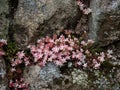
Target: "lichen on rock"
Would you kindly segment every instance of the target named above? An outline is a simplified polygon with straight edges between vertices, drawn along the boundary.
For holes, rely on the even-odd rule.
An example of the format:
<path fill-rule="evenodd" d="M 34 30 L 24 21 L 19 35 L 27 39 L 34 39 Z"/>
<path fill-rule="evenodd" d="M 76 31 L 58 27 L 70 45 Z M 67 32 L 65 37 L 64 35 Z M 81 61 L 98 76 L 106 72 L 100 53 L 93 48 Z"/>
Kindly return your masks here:
<path fill-rule="evenodd" d="M 48 85 L 52 85 L 53 84 L 53 80 L 57 78 L 60 78 L 61 76 L 59 68 L 53 63 L 47 63 L 45 67 L 41 68 L 40 66 L 34 65 L 36 66 L 31 66 L 25 69 L 24 73 L 24 77 L 27 83 L 28 81 L 30 84 L 30 90 L 38 90 L 43 88 L 44 87 L 48 88 Z"/>
<path fill-rule="evenodd" d="M 87 87 L 88 85 L 88 77 L 87 73 L 83 71 L 78 69 L 74 69 L 71 74 L 72 76 L 73 81 L 72 82 L 77 84 L 81 86 Z"/>

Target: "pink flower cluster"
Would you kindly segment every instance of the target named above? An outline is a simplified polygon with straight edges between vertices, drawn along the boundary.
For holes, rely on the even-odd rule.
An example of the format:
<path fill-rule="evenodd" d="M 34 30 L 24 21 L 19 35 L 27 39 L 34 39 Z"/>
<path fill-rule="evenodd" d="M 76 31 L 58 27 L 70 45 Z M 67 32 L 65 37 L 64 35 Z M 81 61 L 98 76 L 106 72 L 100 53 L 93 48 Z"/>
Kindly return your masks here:
<path fill-rule="evenodd" d="M 85 8 L 87 7 L 79 0 L 77 0 L 77 3 L 81 11 L 83 11 L 83 13 L 87 15 L 93 11 L 89 8 Z"/>
<path fill-rule="evenodd" d="M 14 88 L 14 90 L 19 90 L 20 89 L 25 90 L 29 90 L 28 86 L 29 84 L 30 83 L 25 83 L 23 78 L 22 78 L 19 80 L 16 79 L 15 81 L 10 80 L 9 86 L 10 88 Z"/>
<path fill-rule="evenodd" d="M 57 35 L 53 35 L 53 37 L 49 37 L 47 36 L 44 38 L 40 39 L 37 41 L 37 45 L 31 45 L 29 46 L 31 53 L 32 54 L 34 58 L 34 62 L 40 65 L 40 66 L 44 66 L 47 62 L 53 62 L 57 64 L 58 66 L 62 66 L 65 63 L 69 61 L 73 62 L 75 66 L 79 66 L 86 67 L 95 68 L 95 69 L 99 68 L 102 62 L 105 61 L 106 58 L 112 58 L 112 57 L 111 53 L 104 53 L 104 52 L 93 54 L 92 53 L 89 49 L 90 48 L 85 48 L 91 46 L 94 42 L 93 40 L 81 41 L 79 41 L 79 39 L 75 37 L 72 37 L 70 33 L 68 33 L 69 32 L 71 31 L 67 31 L 68 34 L 67 36 L 61 35 L 58 37 Z"/>
<path fill-rule="evenodd" d="M 11 62 L 12 67 L 11 71 L 16 71 L 15 67 L 21 64 L 24 64 L 26 66 L 30 65 L 30 59 L 25 55 L 24 51 L 20 51 L 18 52 L 17 52 L 16 56 L 13 60 L 12 58 Z"/>
<path fill-rule="evenodd" d="M 76 38 L 71 38 L 70 34 L 66 39 L 64 35 L 59 35 L 61 36 L 57 38 L 56 34 L 55 36 L 54 34 L 52 38 L 47 36 L 48 37 L 40 39 L 37 41 L 37 45 L 36 46 L 34 45 L 29 46 L 29 47 L 34 58 L 34 62 L 38 63 L 40 66 L 44 66 L 47 62 L 53 62 L 57 64 L 58 66 L 62 66 L 63 64 L 69 60 L 74 59 L 75 59 L 82 62 L 84 61 L 85 57 L 83 53 L 81 51 L 78 44 L 79 42 L 80 41 Z"/>
<path fill-rule="evenodd" d="M 95 41 L 88 39 L 90 40 L 82 40 L 82 41 L 77 38 L 72 31 L 68 31 L 66 30 L 64 34 L 60 35 L 54 35 L 51 37 L 47 36 L 38 40 L 36 45 L 29 45 L 28 48 L 30 49 L 30 53 L 29 54 L 22 51 L 17 52 L 16 56 L 11 60 L 11 64 L 12 68 L 11 67 L 11 72 L 17 76 L 18 77 L 13 77 L 11 81 L 9 83 L 9 87 L 12 89 L 17 90 L 21 89 L 25 90 L 29 90 L 28 85 L 28 83 L 24 83 L 26 82 L 22 79 L 22 76 L 23 70 L 22 70 L 20 65 L 29 66 L 27 65 L 37 64 L 42 67 L 48 62 L 52 62 L 59 66 L 63 66 L 65 63 L 70 62 L 71 62 L 73 66 L 77 67 L 88 68 L 98 69 L 105 60 L 110 59 L 115 59 L 112 54 L 113 53 L 112 50 L 108 50 L 105 54 L 105 52 L 97 52 L 93 53 L 91 48 L 94 42 Z"/>
<path fill-rule="evenodd" d="M 16 90 L 22 89 L 23 90 L 29 90 L 28 86 L 29 84 L 30 83 L 26 83 L 22 77 L 23 72 L 21 68 L 22 67 L 18 65 L 23 65 L 27 66 L 30 65 L 30 59 L 25 55 L 24 51 L 21 51 L 17 52 L 17 53 L 14 59 L 11 60 L 11 67 L 12 65 L 11 69 L 11 73 L 15 74 L 17 77 L 13 77 L 13 80 L 10 80 L 9 85 L 10 88 Z"/>
<path fill-rule="evenodd" d="M 1 56 L 5 55 L 4 51 L 2 49 L 3 46 L 6 45 L 7 45 L 7 41 L 3 39 L 0 39 L 0 56 Z"/>

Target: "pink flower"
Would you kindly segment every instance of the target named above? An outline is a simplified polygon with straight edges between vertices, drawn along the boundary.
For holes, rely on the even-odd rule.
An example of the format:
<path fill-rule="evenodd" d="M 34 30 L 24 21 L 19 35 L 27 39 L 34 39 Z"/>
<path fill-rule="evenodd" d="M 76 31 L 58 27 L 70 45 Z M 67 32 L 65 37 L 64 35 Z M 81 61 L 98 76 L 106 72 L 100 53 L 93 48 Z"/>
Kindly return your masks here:
<path fill-rule="evenodd" d="M 61 50 L 65 50 L 65 46 L 63 45 L 61 45 L 59 49 Z"/>
<path fill-rule="evenodd" d="M 11 72 L 15 72 L 16 70 L 17 69 L 13 68 L 12 67 Z"/>
<path fill-rule="evenodd" d="M 52 51 L 56 53 L 59 52 L 59 48 L 56 46 L 52 48 Z"/>
<path fill-rule="evenodd" d="M 90 51 L 88 50 L 85 51 L 86 54 L 90 54 Z"/>
<path fill-rule="evenodd" d="M 19 59 L 22 59 L 25 55 L 24 51 L 20 51 L 22 52 L 18 52 L 17 55 Z"/>
<path fill-rule="evenodd" d="M 84 47 L 85 46 L 88 44 L 84 41 L 81 41 L 81 43 Z"/>
<path fill-rule="evenodd" d="M 83 67 L 87 68 L 85 67 L 87 67 L 87 63 L 86 63 L 82 65 L 84 66 Z"/>
<path fill-rule="evenodd" d="M 25 63 L 26 66 L 30 65 L 30 63 L 31 62 L 27 61 Z"/>
<path fill-rule="evenodd" d="M 1 39 L 0 40 L 0 47 L 4 46 L 2 45 L 7 45 L 7 40 Z"/>
<path fill-rule="evenodd" d="M 10 79 L 9 86 L 9 87 L 13 87 L 14 85 L 13 81 L 11 80 Z"/>
<path fill-rule="evenodd" d="M 89 39 L 88 42 L 88 44 L 93 44 L 95 42 L 93 40 Z"/>
<path fill-rule="evenodd" d="M 81 66 L 82 64 L 81 60 L 80 62 L 79 60 L 77 63 L 78 66 Z"/>
<path fill-rule="evenodd" d="M 73 47 L 67 47 L 68 50 L 71 51 L 73 50 Z"/>
<path fill-rule="evenodd" d="M 64 63 L 66 62 L 66 58 L 64 58 L 60 59 L 61 62 Z"/>
<path fill-rule="evenodd" d="M 22 63 L 22 60 L 17 59 L 16 58 L 14 62 L 13 60 L 11 65 L 13 66 L 16 66 Z"/>
<path fill-rule="evenodd" d="M 2 56 L 6 54 L 2 51 L 0 51 L 0 56 Z"/>
<path fill-rule="evenodd" d="M 99 55 L 98 60 L 101 62 L 105 61 L 104 57 L 100 56 Z"/>
<path fill-rule="evenodd" d="M 46 47 L 52 48 L 54 44 L 54 43 L 51 42 L 47 44 Z"/>
<path fill-rule="evenodd" d="M 70 56 L 66 56 L 66 58 L 65 56 L 66 60 L 70 60 Z"/>
<path fill-rule="evenodd" d="M 83 13 L 87 15 L 92 12 L 92 9 L 88 8 L 86 9 L 85 10 L 84 8 Z"/>
<path fill-rule="evenodd" d="M 57 60 L 53 62 L 57 63 L 56 64 L 56 65 L 61 66 L 63 65 L 63 63 Z"/>
<path fill-rule="evenodd" d="M 77 0 L 77 5 L 79 5 L 81 11 L 82 10 L 84 9 L 84 4 L 79 0 Z"/>
<path fill-rule="evenodd" d="M 57 55 L 53 54 L 48 58 L 48 61 L 52 61 L 57 58 Z"/>
<path fill-rule="evenodd" d="M 95 69 L 98 69 L 99 68 L 101 64 L 100 63 L 96 63 L 94 66 Z"/>

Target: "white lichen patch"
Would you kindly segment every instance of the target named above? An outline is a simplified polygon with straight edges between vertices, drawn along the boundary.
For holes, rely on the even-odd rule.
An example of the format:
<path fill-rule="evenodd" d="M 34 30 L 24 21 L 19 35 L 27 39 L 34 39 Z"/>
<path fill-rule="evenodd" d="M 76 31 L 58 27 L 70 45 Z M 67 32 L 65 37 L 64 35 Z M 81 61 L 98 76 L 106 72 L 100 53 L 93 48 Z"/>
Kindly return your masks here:
<path fill-rule="evenodd" d="M 79 69 L 74 69 L 71 74 L 73 80 L 72 81 L 75 85 L 75 83 L 81 86 L 87 87 L 88 85 L 88 77 L 87 73 Z"/>

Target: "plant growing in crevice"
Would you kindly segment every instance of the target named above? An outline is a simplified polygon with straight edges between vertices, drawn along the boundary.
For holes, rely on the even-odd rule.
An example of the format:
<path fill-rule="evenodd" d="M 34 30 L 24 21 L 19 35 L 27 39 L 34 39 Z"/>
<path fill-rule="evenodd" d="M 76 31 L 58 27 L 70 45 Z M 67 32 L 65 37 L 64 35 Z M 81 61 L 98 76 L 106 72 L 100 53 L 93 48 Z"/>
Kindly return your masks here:
<path fill-rule="evenodd" d="M 77 0 L 77 4 L 82 12 L 83 12 L 83 14 L 87 15 L 93 11 L 89 8 L 85 6 L 87 5 L 83 4 L 84 3 L 80 0 Z"/>
<path fill-rule="evenodd" d="M 65 30 L 65 32 L 61 32 L 59 35 L 55 34 L 52 36 L 47 36 L 43 38 L 37 40 L 37 41 L 36 45 L 29 45 L 27 50 L 20 50 L 16 47 L 15 43 L 9 43 L 8 41 L 8 45 L 4 47 L 4 49 L 6 52 L 6 56 L 5 56 L 6 62 L 8 66 L 8 72 L 9 86 L 11 90 L 18 90 L 20 89 L 25 90 L 29 90 L 29 82 L 24 81 L 23 74 L 24 67 L 26 67 L 32 65 L 40 65 L 38 66 L 43 67 L 45 66 L 47 62 L 52 62 L 59 66 L 59 67 L 63 67 L 64 66 L 69 64 L 67 63 L 71 63 L 70 67 L 82 68 L 95 69 L 99 69 L 102 63 L 103 64 L 107 60 L 112 59 L 116 59 L 112 56 L 112 52 L 113 51 L 109 50 L 106 52 L 104 52 L 99 49 L 95 47 L 95 48 L 92 47 L 94 43 L 94 41 L 89 39 L 90 40 L 84 40 L 85 33 L 81 38 L 78 34 L 70 30 Z M 89 14 L 91 11 L 91 9 L 85 7 L 85 5 L 79 0 L 78 0 L 77 4 L 79 5 L 81 12 L 82 10 L 84 14 Z M 1 56 L 5 55 L 4 54 L 5 53 L 1 52 Z"/>
<path fill-rule="evenodd" d="M 116 59 L 112 56 L 112 52 L 113 51 L 109 50 L 106 52 L 99 51 L 95 50 L 96 51 L 92 50 L 95 49 L 92 47 L 94 43 L 94 41 L 89 39 L 90 40 L 84 40 L 84 37 L 82 38 L 74 32 L 70 30 L 65 30 L 65 32 L 61 32 L 59 35 L 55 34 L 52 36 L 47 36 L 44 38 L 38 39 L 36 45 L 29 45 L 27 50 L 20 50 L 12 43 L 13 44 L 8 43 L 8 46 L 4 47 L 4 48 L 6 52 L 6 60 L 10 60 L 8 62 L 9 70 L 8 68 L 9 78 L 9 86 L 11 90 L 19 90 L 17 89 L 29 90 L 29 82 L 25 82 L 23 77 L 23 73 L 24 67 L 32 65 L 40 65 L 38 66 L 43 67 L 45 66 L 47 62 L 52 62 L 59 66 L 59 67 L 63 67 L 64 66 L 69 64 L 67 63 L 71 63 L 71 65 L 70 67 L 94 69 L 99 69 L 102 63 L 107 60 L 113 58 L 111 59 Z"/>

